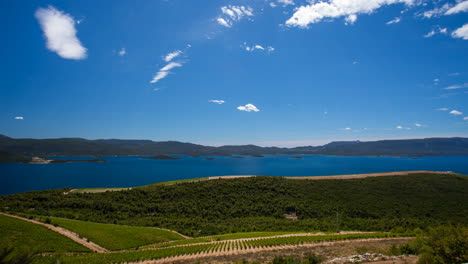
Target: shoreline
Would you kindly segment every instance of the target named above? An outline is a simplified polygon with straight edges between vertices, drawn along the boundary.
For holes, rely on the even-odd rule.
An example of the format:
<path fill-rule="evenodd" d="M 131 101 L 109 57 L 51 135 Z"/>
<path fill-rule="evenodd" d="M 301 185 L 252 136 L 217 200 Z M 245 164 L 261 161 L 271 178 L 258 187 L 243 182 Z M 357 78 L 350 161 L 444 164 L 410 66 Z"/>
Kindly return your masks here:
<path fill-rule="evenodd" d="M 145 187 L 153 185 L 170 185 L 186 183 L 191 183 L 203 181 L 216 180 L 224 180 L 248 178 L 265 176 L 266 177 L 279 177 L 292 180 L 342 180 L 357 179 L 373 177 L 405 176 L 420 174 L 447 175 L 458 174 L 451 171 L 438 171 L 417 170 L 413 171 L 406 171 L 384 172 L 376 173 L 354 174 L 319 176 L 283 176 L 261 175 L 235 175 L 213 176 L 198 178 L 159 182 L 156 182 L 148 185 L 133 187 L 108 187 L 86 188 L 79 188 L 73 189 L 63 194 L 76 193 L 97 193 L 109 191 L 122 191 Z"/>

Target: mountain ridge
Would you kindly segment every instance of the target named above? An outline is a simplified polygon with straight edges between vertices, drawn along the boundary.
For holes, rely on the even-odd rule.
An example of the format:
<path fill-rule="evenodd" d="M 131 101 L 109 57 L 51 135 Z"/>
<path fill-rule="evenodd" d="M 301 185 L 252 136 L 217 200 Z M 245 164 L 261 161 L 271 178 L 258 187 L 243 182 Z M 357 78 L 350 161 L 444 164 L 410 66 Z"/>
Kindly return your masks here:
<path fill-rule="evenodd" d="M 393 140 L 363 141 L 338 141 L 319 146 L 305 146 L 288 148 L 276 147 L 263 147 L 250 144 L 246 145 L 226 145 L 217 147 L 177 141 L 130 140 L 122 139 L 103 139 L 91 140 L 79 138 L 35 139 L 29 138 L 17 139 L 0 135 L 0 150 L 13 154 L 26 157 L 39 156 L 118 156 L 141 155 L 175 155 L 208 156 L 251 155 L 280 154 L 334 155 L 341 156 L 435 156 L 458 155 L 468 155 L 468 138 L 457 137 L 445 138 L 405 139 Z"/>

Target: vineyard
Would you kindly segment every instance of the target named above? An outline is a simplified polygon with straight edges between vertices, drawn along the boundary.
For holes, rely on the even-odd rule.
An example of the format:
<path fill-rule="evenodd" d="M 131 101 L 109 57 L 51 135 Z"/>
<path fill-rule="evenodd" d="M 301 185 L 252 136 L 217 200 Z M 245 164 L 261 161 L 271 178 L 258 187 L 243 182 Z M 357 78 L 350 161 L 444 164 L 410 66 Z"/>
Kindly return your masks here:
<path fill-rule="evenodd" d="M 132 251 L 119 252 L 99 254 L 95 253 L 70 256 L 64 256 L 62 260 L 66 263 L 86 263 L 91 264 L 114 263 L 134 262 L 146 260 L 155 260 L 160 259 L 165 261 L 178 256 L 181 257 L 193 258 L 216 254 L 221 255 L 227 255 L 267 250 L 286 248 L 315 243 L 332 241 L 362 239 L 369 239 L 401 237 L 401 235 L 389 233 L 362 233 L 358 234 L 332 235 L 322 235 L 316 236 L 312 235 L 263 238 L 237 239 L 187 245 L 183 245 L 154 249 L 147 249 Z M 37 263 L 49 263 L 51 257 L 46 256 L 39 259 Z"/>

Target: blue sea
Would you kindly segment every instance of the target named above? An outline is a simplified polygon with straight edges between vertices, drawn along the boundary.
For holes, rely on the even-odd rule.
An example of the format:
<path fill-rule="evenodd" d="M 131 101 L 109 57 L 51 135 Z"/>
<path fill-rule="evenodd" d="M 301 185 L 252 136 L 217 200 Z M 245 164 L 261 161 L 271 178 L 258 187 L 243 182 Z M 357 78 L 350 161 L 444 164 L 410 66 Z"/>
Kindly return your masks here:
<path fill-rule="evenodd" d="M 267 155 L 261 158 L 247 156 L 243 158 L 221 157 L 212 157 L 216 160 L 204 160 L 205 157 L 197 157 L 179 156 L 181 160 L 145 160 L 135 156 L 127 157 L 103 157 L 107 162 L 92 163 L 80 162 L 61 164 L 0 164 L 0 195 L 10 194 L 27 191 L 53 189 L 66 187 L 75 188 L 106 187 L 128 187 L 145 185 L 157 182 L 212 176 L 233 175 L 263 175 L 286 176 L 311 176 L 349 174 L 414 170 L 452 171 L 457 173 L 468 174 L 468 156 L 455 156 L 404 158 L 394 157 L 353 157 L 331 156 L 291 155 Z M 53 157 L 64 159 L 85 159 L 85 157 Z M 302 159 L 292 159 L 298 156 Z"/>

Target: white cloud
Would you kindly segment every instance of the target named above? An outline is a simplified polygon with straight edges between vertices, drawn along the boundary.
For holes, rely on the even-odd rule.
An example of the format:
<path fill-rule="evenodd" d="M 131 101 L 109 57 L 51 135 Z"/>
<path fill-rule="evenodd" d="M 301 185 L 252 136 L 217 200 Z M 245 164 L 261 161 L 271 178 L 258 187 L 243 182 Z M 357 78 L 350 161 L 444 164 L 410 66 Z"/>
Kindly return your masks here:
<path fill-rule="evenodd" d="M 279 3 L 285 6 L 288 5 L 293 5 L 295 4 L 293 0 L 277 0 L 278 2 Z"/>
<path fill-rule="evenodd" d="M 261 51 L 273 52 L 276 49 L 271 46 L 267 46 L 265 47 L 261 45 L 257 44 L 250 46 L 249 47 L 245 41 L 241 46 L 241 48 L 246 49 L 244 50 L 252 52 L 256 50 Z"/>
<path fill-rule="evenodd" d="M 61 57 L 67 59 L 75 59 L 77 60 L 86 58 L 87 49 L 83 47 L 76 35 L 77 31 L 75 28 L 75 19 L 69 15 L 58 10 L 51 6 L 47 8 L 40 8 L 36 11 L 35 16 L 38 20 L 47 40 L 47 48 L 52 51 L 57 53 Z"/>
<path fill-rule="evenodd" d="M 459 72 L 456 72 L 448 74 L 448 76 L 458 76 L 461 74 Z"/>
<path fill-rule="evenodd" d="M 353 24 L 355 23 L 357 19 L 357 15 L 356 14 L 352 14 L 348 16 L 345 19 L 345 23 L 348 24 Z"/>
<path fill-rule="evenodd" d="M 209 102 L 212 102 L 218 104 L 222 104 L 226 102 L 223 100 L 209 100 Z"/>
<path fill-rule="evenodd" d="M 466 88 L 468 87 L 468 83 L 463 83 L 465 84 L 459 84 L 446 87 L 443 89 L 450 90 L 455 89 Z"/>
<path fill-rule="evenodd" d="M 415 126 L 418 127 L 422 127 L 422 125 L 418 123 L 415 123 Z"/>
<path fill-rule="evenodd" d="M 330 0 L 327 2 L 322 1 L 318 2 L 311 2 L 311 4 L 297 8 L 293 16 L 286 21 L 286 25 L 291 26 L 296 26 L 304 28 L 311 24 L 320 22 L 325 19 L 330 18 L 346 17 L 346 22 L 349 23 L 356 21 L 358 14 L 368 14 L 385 5 L 401 3 L 408 5 L 412 5 L 415 0 Z"/>
<path fill-rule="evenodd" d="M 169 63 L 158 71 L 150 82 L 151 83 L 156 83 L 162 79 L 168 76 L 170 70 L 177 67 L 181 67 L 184 66 L 180 63 L 175 62 L 171 62 Z"/>
<path fill-rule="evenodd" d="M 432 18 L 442 16 L 446 11 L 450 9 L 451 5 L 449 3 L 445 3 L 442 7 L 438 7 L 431 10 L 426 11 L 421 15 L 425 18 Z"/>
<path fill-rule="evenodd" d="M 231 27 L 231 24 L 223 18 L 219 17 L 217 19 L 218 24 L 219 24 L 226 27 Z"/>
<path fill-rule="evenodd" d="M 403 130 L 410 130 L 412 129 L 408 127 L 404 127 L 400 125 L 395 127 L 398 129 Z"/>
<path fill-rule="evenodd" d="M 236 22 L 246 17 L 250 17 L 254 16 L 252 7 L 246 6 L 236 6 L 228 5 L 230 6 L 225 6 L 221 7 L 222 14 L 215 20 L 221 25 L 225 27 L 230 27 Z"/>
<path fill-rule="evenodd" d="M 124 48 L 122 48 L 118 53 L 119 56 L 123 56 L 126 55 L 126 49 Z"/>
<path fill-rule="evenodd" d="M 462 115 L 463 113 L 459 111 L 455 110 L 452 110 L 450 113 L 450 114 L 455 115 Z"/>
<path fill-rule="evenodd" d="M 182 64 L 177 62 L 171 62 L 169 63 L 165 66 L 162 68 L 161 67 L 161 71 L 169 71 L 174 68 L 178 67 L 182 67 Z"/>
<path fill-rule="evenodd" d="M 425 38 L 429 38 L 437 34 L 447 34 L 447 28 L 441 28 L 438 24 L 435 28 L 423 36 Z"/>
<path fill-rule="evenodd" d="M 468 12 L 468 1 L 465 1 L 461 2 L 452 7 L 445 12 L 445 15 L 449 15 L 456 14 L 462 12 Z"/>
<path fill-rule="evenodd" d="M 252 112 L 252 111 L 254 112 L 258 112 L 260 111 L 255 105 L 251 104 L 247 104 L 244 106 L 238 106 L 237 109 L 241 111 Z"/>
<path fill-rule="evenodd" d="M 344 128 L 344 130 L 351 130 L 353 129 L 349 127 L 345 127 L 347 128 Z"/>
<path fill-rule="evenodd" d="M 402 20 L 401 19 L 400 17 L 397 17 L 392 20 L 387 22 L 386 24 L 389 25 L 398 23 Z"/>
<path fill-rule="evenodd" d="M 455 38 L 461 38 L 465 40 L 468 40 L 468 22 L 461 27 L 452 32 L 452 37 Z"/>
<path fill-rule="evenodd" d="M 447 111 L 450 109 L 446 108 L 440 108 L 436 110 L 443 111 Z"/>
<path fill-rule="evenodd" d="M 468 117 L 464 117 L 463 120 L 468 120 Z"/>
<path fill-rule="evenodd" d="M 182 51 L 178 50 L 175 51 L 170 53 L 165 56 L 164 55 L 164 60 L 167 62 L 169 62 L 175 58 L 182 54 Z"/>
<path fill-rule="evenodd" d="M 24 120 L 24 117 L 20 116 L 18 116 L 13 119 L 17 120 Z"/>
<path fill-rule="evenodd" d="M 259 46 L 258 44 L 253 47 L 256 49 L 264 50 L 265 48 L 260 45 Z"/>

